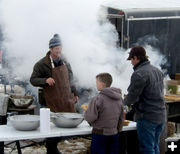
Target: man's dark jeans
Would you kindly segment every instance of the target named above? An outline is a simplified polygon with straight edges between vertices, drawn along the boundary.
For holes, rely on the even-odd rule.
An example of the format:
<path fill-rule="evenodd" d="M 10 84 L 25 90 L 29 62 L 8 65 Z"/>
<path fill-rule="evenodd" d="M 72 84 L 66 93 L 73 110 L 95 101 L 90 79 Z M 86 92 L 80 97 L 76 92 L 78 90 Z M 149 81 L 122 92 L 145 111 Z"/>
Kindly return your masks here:
<path fill-rule="evenodd" d="M 159 149 L 160 136 L 162 132 L 165 125 L 163 122 L 162 124 L 158 124 L 145 120 L 137 120 L 137 129 L 139 144 L 140 152 L 143 154 L 160 154 Z"/>

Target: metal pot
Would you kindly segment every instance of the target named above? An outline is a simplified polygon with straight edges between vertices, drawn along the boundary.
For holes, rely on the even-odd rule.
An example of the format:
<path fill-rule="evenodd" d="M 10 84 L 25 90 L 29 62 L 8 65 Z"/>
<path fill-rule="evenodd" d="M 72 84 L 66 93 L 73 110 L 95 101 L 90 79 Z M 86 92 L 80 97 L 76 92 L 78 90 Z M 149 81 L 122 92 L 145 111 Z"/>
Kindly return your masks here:
<path fill-rule="evenodd" d="M 40 119 L 39 115 L 16 115 L 8 117 L 8 120 L 15 129 L 23 131 L 29 131 L 34 130 L 38 128 L 40 124 Z"/>
<path fill-rule="evenodd" d="M 34 99 L 33 96 L 29 96 L 17 95 L 10 95 L 9 97 L 14 106 L 18 108 L 26 108 L 32 104 Z"/>
<path fill-rule="evenodd" d="M 51 112 L 51 119 L 54 124 L 58 127 L 66 128 L 70 128 L 77 127 L 83 120 L 83 115 L 78 113 L 74 113 L 66 112 L 55 113 Z"/>

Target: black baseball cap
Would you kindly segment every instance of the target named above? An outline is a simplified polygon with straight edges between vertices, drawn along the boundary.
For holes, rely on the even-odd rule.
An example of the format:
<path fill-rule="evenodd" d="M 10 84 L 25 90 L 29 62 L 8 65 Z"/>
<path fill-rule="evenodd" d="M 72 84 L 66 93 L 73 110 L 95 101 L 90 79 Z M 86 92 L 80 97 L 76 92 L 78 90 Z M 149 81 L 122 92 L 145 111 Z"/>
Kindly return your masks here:
<path fill-rule="evenodd" d="M 131 60 L 131 58 L 133 58 L 135 56 L 139 58 L 140 57 L 142 57 L 147 58 L 145 49 L 141 46 L 135 46 L 130 50 L 129 54 L 129 58 L 128 56 L 127 60 Z"/>

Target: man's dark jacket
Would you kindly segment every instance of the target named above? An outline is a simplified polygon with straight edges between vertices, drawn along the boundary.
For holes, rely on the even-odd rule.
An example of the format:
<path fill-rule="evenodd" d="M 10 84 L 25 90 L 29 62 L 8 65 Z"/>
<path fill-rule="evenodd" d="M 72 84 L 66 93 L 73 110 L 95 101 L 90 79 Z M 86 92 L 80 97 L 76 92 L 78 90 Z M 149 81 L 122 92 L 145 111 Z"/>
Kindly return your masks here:
<path fill-rule="evenodd" d="M 156 123 L 162 123 L 166 121 L 166 111 L 164 99 L 164 91 L 163 93 L 164 87 L 163 80 L 164 78 L 163 73 L 157 68 L 151 65 L 149 61 L 144 61 L 134 68 L 134 71 L 131 77 L 131 82 L 128 88 L 128 94 L 124 101 L 125 105 L 129 105 L 133 104 L 135 108 L 136 114 L 136 120 L 141 119 L 149 120 L 150 121 Z"/>
<path fill-rule="evenodd" d="M 42 88 L 49 85 L 46 83 L 46 79 L 50 77 L 52 77 L 52 68 L 50 58 L 50 52 L 48 52 L 45 57 L 38 61 L 35 65 L 33 69 L 32 76 L 31 74 L 30 81 L 32 85 L 38 87 L 42 87 Z M 68 63 L 67 62 L 63 57 L 59 65 L 60 65 L 64 63 L 66 64 L 68 71 L 69 79 L 71 87 L 72 94 L 73 92 L 75 96 L 77 96 L 77 92 L 75 87 L 73 83 L 73 75 L 70 64 Z M 54 62 L 55 66 L 57 65 Z"/>

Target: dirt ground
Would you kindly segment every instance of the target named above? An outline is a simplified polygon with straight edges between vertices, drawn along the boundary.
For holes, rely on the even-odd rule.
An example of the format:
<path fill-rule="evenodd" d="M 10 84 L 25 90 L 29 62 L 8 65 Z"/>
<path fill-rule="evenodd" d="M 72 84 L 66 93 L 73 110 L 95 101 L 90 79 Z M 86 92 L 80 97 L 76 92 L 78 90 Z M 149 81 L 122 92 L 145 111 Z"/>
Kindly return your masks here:
<path fill-rule="evenodd" d="M 84 138 L 80 137 L 76 137 L 68 139 L 64 139 L 58 143 L 58 148 L 62 153 L 63 154 L 88 154 L 89 152 L 90 143 L 91 141 L 89 137 Z M 42 141 L 40 142 L 34 146 L 32 146 L 24 148 L 21 149 L 23 154 L 46 154 L 46 149 L 44 145 L 44 141 Z M 15 143 L 6 147 L 5 148 L 5 154 L 18 154 Z M 34 142 L 30 141 L 26 140 L 27 141 L 20 142 L 21 146 L 24 144 L 25 145 L 31 144 Z M 35 142 L 37 142 L 36 140 Z"/>

